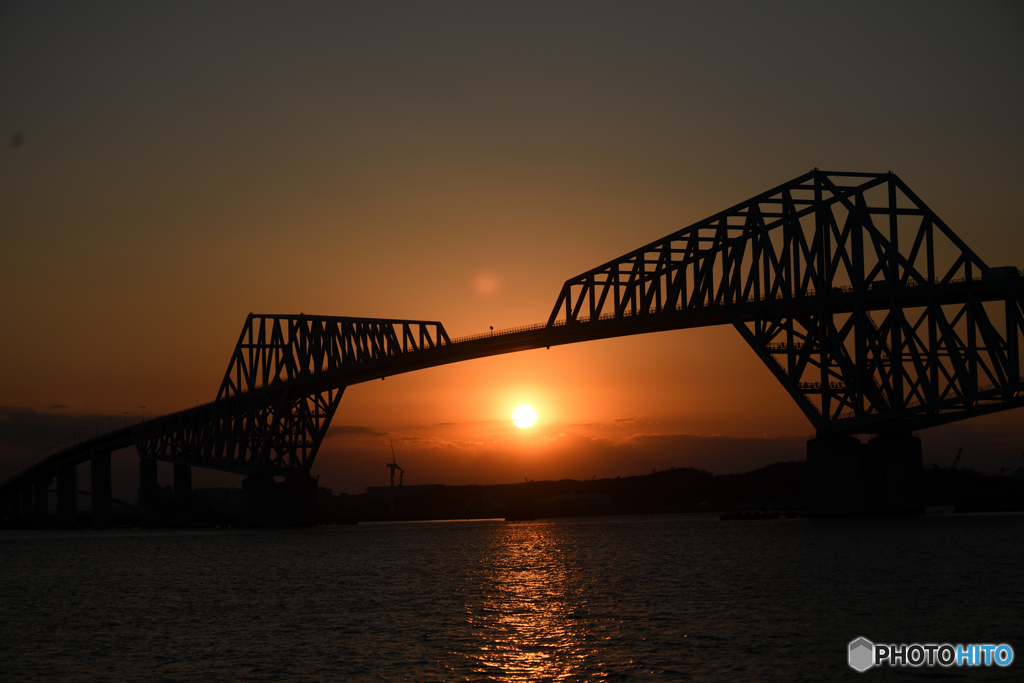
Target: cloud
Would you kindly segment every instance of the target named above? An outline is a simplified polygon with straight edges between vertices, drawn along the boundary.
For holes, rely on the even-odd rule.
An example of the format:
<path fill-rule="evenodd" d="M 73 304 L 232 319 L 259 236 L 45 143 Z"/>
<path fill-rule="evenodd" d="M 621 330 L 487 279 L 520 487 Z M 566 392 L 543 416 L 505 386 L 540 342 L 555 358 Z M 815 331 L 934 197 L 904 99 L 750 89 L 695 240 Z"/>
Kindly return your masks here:
<path fill-rule="evenodd" d="M 49 454 L 79 440 L 123 426 L 124 422 L 123 416 L 111 416 L 99 414 L 74 415 L 64 412 L 50 412 L 63 406 L 52 405 L 43 410 L 5 406 L 0 406 L 0 480 L 5 479 Z"/>
<path fill-rule="evenodd" d="M 0 445 L 18 446 L 30 449 L 50 449 L 56 444 L 85 438 L 123 426 L 123 416 L 110 416 L 99 414 L 76 415 L 48 412 L 62 407 L 54 405 L 44 411 L 0 405 Z"/>
<path fill-rule="evenodd" d="M 569 427 L 581 429 L 606 430 L 620 432 L 624 429 L 628 428 L 637 429 L 646 429 L 650 430 L 670 428 L 670 425 L 658 420 L 642 416 L 632 416 L 628 417 L 618 417 L 600 422 L 588 422 L 572 423 Z"/>
<path fill-rule="evenodd" d="M 749 471 L 774 462 L 804 459 L 807 437 L 763 438 L 742 438 L 680 434 L 635 433 L 616 438 L 577 427 L 527 435 L 518 433 L 466 438 L 448 438 L 427 434 L 394 434 L 396 457 L 406 471 L 406 484 L 493 484 L 520 481 L 525 477 L 534 480 L 625 476 L 678 467 L 693 467 L 718 474 Z M 384 463 L 391 458 L 386 440 L 363 438 L 364 434 L 348 434 L 333 440 L 322 448 L 314 469 L 322 478 L 321 484 L 342 492 L 359 493 L 368 486 L 387 485 Z"/>
<path fill-rule="evenodd" d="M 355 425 L 333 425 L 328 428 L 327 434 L 325 438 L 331 438 L 343 435 L 359 435 L 382 436 L 387 436 L 389 433 L 379 431 L 371 427 Z"/>
<path fill-rule="evenodd" d="M 397 457 L 406 470 L 405 483 L 492 484 L 520 481 L 525 477 L 535 480 L 624 476 L 677 467 L 691 467 L 719 474 L 749 471 L 774 462 L 805 458 L 807 435 L 772 438 L 679 433 L 667 425 L 640 416 L 522 432 L 493 429 L 491 424 L 482 422 L 405 426 L 388 431 L 365 425 L 337 425 L 330 427 L 313 469 L 323 485 L 354 494 L 374 485 L 386 485 L 391 438 Z M 68 442 L 124 423 L 122 416 L 74 415 L 48 408 L 41 410 L 0 405 L 0 480 Z M 1017 422 L 1005 420 L 954 424 L 923 431 L 924 462 L 949 466 L 959 446 L 965 446 L 960 466 L 990 472 L 1021 466 L 1021 428 Z M 128 457 L 126 466 L 132 474 L 137 468 Z M 125 485 L 129 495 L 134 484 Z"/>

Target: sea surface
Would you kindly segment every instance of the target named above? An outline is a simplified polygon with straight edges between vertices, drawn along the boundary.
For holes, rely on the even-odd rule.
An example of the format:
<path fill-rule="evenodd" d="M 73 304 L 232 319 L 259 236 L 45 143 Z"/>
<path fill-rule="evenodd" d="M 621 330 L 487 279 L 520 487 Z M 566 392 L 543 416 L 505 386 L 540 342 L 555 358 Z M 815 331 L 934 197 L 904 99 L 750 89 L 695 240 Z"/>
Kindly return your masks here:
<path fill-rule="evenodd" d="M 948 515 L 906 519 L 721 521 L 709 514 L 578 518 L 525 522 L 388 523 L 299 529 L 252 530 L 0 532 L 0 679 L 7 681 L 799 681 L 911 679 L 1024 681 L 1024 515 Z M 846 665 L 848 642 L 860 635 L 879 643 L 1009 643 L 1017 654 L 1010 668 L 875 669 L 859 675 Z"/>

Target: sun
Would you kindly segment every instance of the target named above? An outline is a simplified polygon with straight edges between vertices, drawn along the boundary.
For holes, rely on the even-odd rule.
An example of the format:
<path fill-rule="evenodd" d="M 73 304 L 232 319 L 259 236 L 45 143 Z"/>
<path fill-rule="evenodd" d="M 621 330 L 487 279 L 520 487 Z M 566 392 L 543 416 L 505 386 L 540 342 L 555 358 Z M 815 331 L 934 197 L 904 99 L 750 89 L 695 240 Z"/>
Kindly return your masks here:
<path fill-rule="evenodd" d="M 537 420 L 537 413 L 531 406 L 523 405 L 518 407 L 513 411 L 512 416 L 513 421 L 516 426 L 524 429 L 533 426 Z"/>

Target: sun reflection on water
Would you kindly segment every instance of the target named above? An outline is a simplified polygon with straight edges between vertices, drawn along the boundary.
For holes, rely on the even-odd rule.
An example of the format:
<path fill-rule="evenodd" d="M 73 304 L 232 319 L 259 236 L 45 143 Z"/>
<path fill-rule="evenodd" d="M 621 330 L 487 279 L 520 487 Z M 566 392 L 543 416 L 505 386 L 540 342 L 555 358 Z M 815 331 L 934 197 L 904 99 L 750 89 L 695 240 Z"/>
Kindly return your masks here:
<path fill-rule="evenodd" d="M 496 539 L 491 558 L 482 561 L 473 577 L 477 584 L 471 594 L 473 603 L 466 603 L 467 619 L 476 645 L 467 654 L 473 662 L 473 670 L 482 675 L 509 681 L 563 680 L 579 677 L 587 667 L 584 660 L 595 654 L 595 644 L 587 630 L 585 586 L 575 576 L 575 555 L 560 542 L 559 531 L 554 524 L 507 524 Z M 603 677 L 592 670 L 589 677 Z"/>

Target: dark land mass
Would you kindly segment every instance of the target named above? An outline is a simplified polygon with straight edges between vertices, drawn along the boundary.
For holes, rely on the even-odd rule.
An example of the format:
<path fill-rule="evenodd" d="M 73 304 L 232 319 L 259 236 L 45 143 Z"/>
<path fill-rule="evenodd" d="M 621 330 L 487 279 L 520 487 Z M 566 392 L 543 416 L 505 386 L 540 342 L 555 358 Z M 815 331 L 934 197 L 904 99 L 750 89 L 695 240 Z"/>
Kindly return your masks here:
<path fill-rule="evenodd" d="M 412 487 L 407 491 L 395 486 L 394 515 L 391 511 L 390 491 L 385 487 L 370 490 L 376 495 L 338 496 L 320 502 L 321 521 L 329 522 L 487 518 L 530 519 L 566 516 L 700 512 L 739 513 L 732 517 L 799 516 L 805 508 L 806 482 L 806 461 L 776 463 L 747 473 L 718 475 L 692 468 L 675 468 L 646 475 L 587 480 L 531 481 L 504 485 Z M 1008 476 L 982 474 L 971 470 L 931 467 L 923 469 L 922 483 L 925 506 L 959 512 L 1024 511 L 1024 468 Z"/>
<path fill-rule="evenodd" d="M 522 520 L 577 516 L 708 512 L 720 514 L 723 519 L 771 518 L 802 516 L 806 507 L 806 461 L 780 462 L 747 473 L 718 475 L 692 468 L 674 468 L 643 475 L 589 480 L 527 481 L 512 484 L 452 486 L 402 486 L 394 488 L 394 512 L 390 487 L 374 487 L 360 495 L 332 495 L 329 489 L 318 490 L 317 515 L 320 524 L 347 524 L 376 521 L 482 519 Z M 990 476 L 974 470 L 932 467 L 922 470 L 923 503 L 933 511 L 962 513 L 1024 511 L 1024 469 Z M 244 526 L 245 499 L 242 489 L 194 489 L 189 527 Z M 162 489 L 158 526 L 177 527 L 173 488 Z M 119 502 L 114 509 L 114 527 L 139 527 L 138 510 Z M 55 528 L 57 519 L 52 515 L 46 520 L 0 520 L 0 528 Z M 86 528 L 92 524 L 89 510 L 78 512 L 77 527 Z"/>

